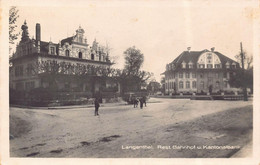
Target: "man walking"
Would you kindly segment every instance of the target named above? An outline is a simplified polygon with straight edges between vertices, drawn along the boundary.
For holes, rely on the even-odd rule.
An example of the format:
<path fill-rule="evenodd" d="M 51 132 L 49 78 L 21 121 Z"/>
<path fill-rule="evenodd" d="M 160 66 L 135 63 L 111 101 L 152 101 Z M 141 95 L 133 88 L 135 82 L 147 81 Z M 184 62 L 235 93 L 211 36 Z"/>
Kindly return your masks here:
<path fill-rule="evenodd" d="M 98 97 L 97 99 L 96 97 L 94 102 L 95 106 L 95 116 L 99 116 L 98 111 L 98 110 L 100 106 Z"/>
<path fill-rule="evenodd" d="M 137 98 L 134 98 L 133 100 L 134 104 L 134 108 L 138 107 L 138 102 Z"/>
<path fill-rule="evenodd" d="M 142 110 L 143 106 L 143 98 L 140 98 L 139 102 L 140 100 L 140 107 Z"/>
<path fill-rule="evenodd" d="M 146 96 L 143 97 L 143 102 L 146 108 Z"/>

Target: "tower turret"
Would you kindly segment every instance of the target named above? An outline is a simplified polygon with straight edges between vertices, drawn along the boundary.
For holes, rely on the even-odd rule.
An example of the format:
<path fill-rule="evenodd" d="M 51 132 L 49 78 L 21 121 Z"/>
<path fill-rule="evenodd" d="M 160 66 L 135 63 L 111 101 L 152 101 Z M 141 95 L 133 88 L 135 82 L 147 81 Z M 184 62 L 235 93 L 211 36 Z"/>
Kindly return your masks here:
<path fill-rule="evenodd" d="M 22 40 L 21 38 L 22 42 L 24 41 L 27 41 L 29 38 L 28 27 L 25 19 L 23 26 L 22 24 L 21 29 L 23 30 L 22 35 Z"/>

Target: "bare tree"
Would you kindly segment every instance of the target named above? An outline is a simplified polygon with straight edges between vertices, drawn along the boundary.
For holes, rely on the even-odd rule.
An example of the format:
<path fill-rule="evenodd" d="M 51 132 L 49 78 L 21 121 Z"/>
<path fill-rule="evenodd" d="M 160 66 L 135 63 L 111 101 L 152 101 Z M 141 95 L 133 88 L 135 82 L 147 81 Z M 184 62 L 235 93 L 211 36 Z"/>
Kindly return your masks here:
<path fill-rule="evenodd" d="M 253 55 L 249 55 L 246 51 L 243 51 L 244 55 L 244 59 L 245 67 L 246 70 L 251 69 L 249 68 L 253 67 Z M 241 67 L 241 54 L 240 56 L 241 52 L 239 52 L 235 57 L 237 61 L 240 65 Z"/>

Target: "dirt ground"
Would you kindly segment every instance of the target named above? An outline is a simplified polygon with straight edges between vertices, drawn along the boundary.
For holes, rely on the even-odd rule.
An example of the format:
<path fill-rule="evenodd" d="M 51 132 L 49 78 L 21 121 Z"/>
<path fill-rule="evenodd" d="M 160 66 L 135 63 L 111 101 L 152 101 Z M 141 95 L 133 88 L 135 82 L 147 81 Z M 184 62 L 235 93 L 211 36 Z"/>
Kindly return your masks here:
<path fill-rule="evenodd" d="M 252 140 L 252 129 L 253 111 L 252 101 L 201 101 L 182 99 L 156 99 L 141 110 L 140 108 L 135 108 L 131 105 L 100 107 L 100 117 L 94 116 L 94 108 L 88 108 L 58 109 L 53 110 L 41 109 L 10 108 L 10 133 L 13 137 L 10 141 L 10 157 L 64 157 L 105 158 L 151 158 L 208 158 L 231 157 L 239 151 L 244 146 L 250 144 Z"/>

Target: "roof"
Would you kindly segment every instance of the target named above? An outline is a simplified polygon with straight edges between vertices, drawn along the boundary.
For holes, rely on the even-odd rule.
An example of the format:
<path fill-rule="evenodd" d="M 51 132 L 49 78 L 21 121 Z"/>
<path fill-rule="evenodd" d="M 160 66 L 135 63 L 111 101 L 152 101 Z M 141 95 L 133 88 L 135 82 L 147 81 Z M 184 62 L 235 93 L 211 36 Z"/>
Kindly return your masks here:
<path fill-rule="evenodd" d="M 209 50 L 205 49 L 206 50 L 198 51 L 184 51 L 176 58 L 170 63 L 173 64 L 178 64 L 183 62 L 188 63 L 190 62 L 197 63 L 198 59 L 200 55 L 206 52 L 210 52 Z M 213 53 L 217 54 L 219 57 L 221 61 L 221 63 L 226 63 L 228 61 L 238 63 L 228 57 L 218 52 L 214 51 Z"/>
<path fill-rule="evenodd" d="M 61 41 L 61 45 L 64 45 L 67 41 L 70 45 L 71 44 L 74 36 L 66 38 L 62 40 Z"/>
<path fill-rule="evenodd" d="M 43 52 L 48 53 L 49 51 L 48 47 L 49 43 L 50 42 L 40 41 L 40 48 L 41 52 Z M 54 45 L 57 49 L 58 45 L 59 44 L 52 43 L 52 45 Z"/>
<path fill-rule="evenodd" d="M 55 59 L 64 59 L 68 60 L 72 62 L 73 61 L 84 62 L 90 64 L 102 64 L 111 65 L 115 64 L 109 61 L 94 61 L 96 60 L 83 59 L 71 57 L 64 56 L 52 55 L 41 52 L 42 53 L 33 53 L 25 56 L 21 56 L 16 58 L 12 58 L 11 60 L 12 62 L 23 59 L 31 59 L 33 57 L 35 58 L 39 56 L 41 57 L 45 57 Z"/>
<path fill-rule="evenodd" d="M 218 55 L 222 63 L 226 63 L 228 61 L 233 63 L 234 61 L 237 65 L 239 63 L 226 56 L 218 52 L 213 52 Z"/>

